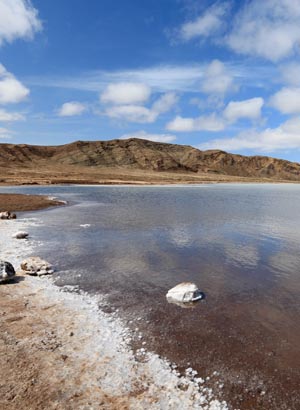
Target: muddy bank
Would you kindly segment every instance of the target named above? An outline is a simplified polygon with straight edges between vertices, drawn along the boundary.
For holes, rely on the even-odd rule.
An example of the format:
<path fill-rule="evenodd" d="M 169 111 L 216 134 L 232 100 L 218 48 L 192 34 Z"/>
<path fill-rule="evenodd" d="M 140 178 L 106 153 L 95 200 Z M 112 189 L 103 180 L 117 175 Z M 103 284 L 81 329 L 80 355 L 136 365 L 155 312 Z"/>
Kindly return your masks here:
<path fill-rule="evenodd" d="M 27 211 L 32 211 L 39 210 L 55 206 L 63 205 L 64 203 L 60 201 L 50 198 L 46 196 L 36 195 L 12 194 L 8 194 L 0 193 L 0 211 L 18 212 Z"/>

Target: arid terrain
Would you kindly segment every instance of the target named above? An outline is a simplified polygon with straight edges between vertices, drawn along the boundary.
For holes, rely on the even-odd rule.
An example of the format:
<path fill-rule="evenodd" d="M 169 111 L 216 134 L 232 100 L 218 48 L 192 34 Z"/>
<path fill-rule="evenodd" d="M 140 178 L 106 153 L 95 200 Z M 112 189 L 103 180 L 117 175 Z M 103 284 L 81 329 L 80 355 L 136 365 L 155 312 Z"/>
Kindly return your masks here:
<path fill-rule="evenodd" d="M 45 196 L 37 195 L 10 194 L 6 194 L 0 193 L 0 212 L 3 211 L 15 212 L 28 211 L 38 210 L 54 206 L 60 205 L 63 203 L 58 201 L 53 200 Z"/>
<path fill-rule="evenodd" d="M 40 184 L 61 184 L 66 183 L 89 184 L 157 184 L 227 182 L 281 182 L 285 181 L 300 182 L 300 164 L 268 157 L 260 156 L 249 157 L 231 154 L 219 150 L 201 151 L 190 146 L 160 143 L 138 139 L 95 141 L 78 141 L 70 144 L 58 146 L 40 146 L 5 144 L 0 144 L 0 184 L 5 185 Z"/>

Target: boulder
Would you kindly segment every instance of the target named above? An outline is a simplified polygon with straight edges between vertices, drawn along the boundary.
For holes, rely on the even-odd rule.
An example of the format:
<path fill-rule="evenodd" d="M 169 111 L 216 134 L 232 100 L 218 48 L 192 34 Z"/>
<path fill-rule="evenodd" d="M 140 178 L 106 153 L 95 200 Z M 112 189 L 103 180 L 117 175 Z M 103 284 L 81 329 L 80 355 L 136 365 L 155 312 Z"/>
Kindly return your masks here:
<path fill-rule="evenodd" d="M 1 220 L 5 220 L 16 219 L 16 214 L 14 213 L 12 213 L 8 211 L 3 211 L 5 212 L 0 212 L 0 218 Z"/>
<path fill-rule="evenodd" d="M 15 270 L 12 264 L 6 261 L 0 260 L 0 283 L 6 282 L 13 278 L 15 275 Z"/>
<path fill-rule="evenodd" d="M 24 231 L 20 231 L 16 233 L 11 237 L 18 239 L 26 239 L 29 235 L 30 234 Z"/>
<path fill-rule="evenodd" d="M 44 260 L 39 257 L 30 257 L 26 259 L 21 263 L 21 268 L 26 274 L 34 276 L 39 276 L 52 274 L 54 271 L 54 269 L 51 264 Z"/>
<path fill-rule="evenodd" d="M 194 283 L 188 282 L 183 282 L 168 291 L 166 297 L 169 302 L 178 303 L 188 303 L 195 302 L 204 298 L 204 295 L 198 288 Z"/>

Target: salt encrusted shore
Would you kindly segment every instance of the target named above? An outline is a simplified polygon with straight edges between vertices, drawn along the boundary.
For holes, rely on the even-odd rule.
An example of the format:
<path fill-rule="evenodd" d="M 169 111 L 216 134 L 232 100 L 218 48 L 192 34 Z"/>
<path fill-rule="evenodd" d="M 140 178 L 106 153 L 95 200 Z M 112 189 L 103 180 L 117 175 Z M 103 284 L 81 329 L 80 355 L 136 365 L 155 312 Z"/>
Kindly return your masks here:
<path fill-rule="evenodd" d="M 190 369 L 185 377 L 181 377 L 176 371 L 176 367 L 152 353 L 147 352 L 145 346 L 137 351 L 131 349 L 131 332 L 115 313 L 107 314 L 101 310 L 101 297 L 92 297 L 55 286 L 49 278 L 21 277 L 11 284 L 0 285 L 0 367 L 1 371 L 0 396 L 0 408 L 4 410 L 40 409 L 83 410 L 91 409 L 176 410 L 200 409 L 207 410 L 228 410 L 227 404 L 214 399 L 212 391 L 205 387 L 205 382 Z M 15 232 L 21 230 L 30 231 L 30 226 L 40 221 L 32 219 L 19 219 L 12 221 L 0 221 L 0 258 L 10 261 L 18 270 L 21 260 L 34 253 L 38 255 L 38 244 L 34 239 L 19 241 L 11 237 Z"/>

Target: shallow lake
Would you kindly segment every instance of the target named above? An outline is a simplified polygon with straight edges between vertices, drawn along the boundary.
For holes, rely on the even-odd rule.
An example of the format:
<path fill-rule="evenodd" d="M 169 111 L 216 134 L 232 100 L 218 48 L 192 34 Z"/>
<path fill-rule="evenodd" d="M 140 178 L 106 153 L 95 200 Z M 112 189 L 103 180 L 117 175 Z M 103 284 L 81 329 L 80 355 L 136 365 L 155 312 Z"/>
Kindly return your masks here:
<path fill-rule="evenodd" d="M 124 186 L 66 186 L 1 188 L 1 192 L 39 193 L 58 197 L 68 201 L 71 206 L 25 214 L 42 220 L 42 224 L 31 229 L 32 236 L 42 242 L 38 252 L 59 268 L 54 278 L 59 285 L 77 285 L 86 292 L 106 294 L 105 310 L 117 310 L 132 328 L 138 328 L 144 337 L 135 343 L 146 342 L 146 347 L 176 362 L 181 370 L 190 366 L 211 378 L 211 388 L 221 388 L 223 396 L 241 409 L 293 409 L 300 409 L 300 272 L 300 184 L 220 184 L 218 185 L 142 187 Z M 207 297 L 193 309 L 183 309 L 166 301 L 165 294 L 172 287 L 183 281 L 194 281 Z"/>

